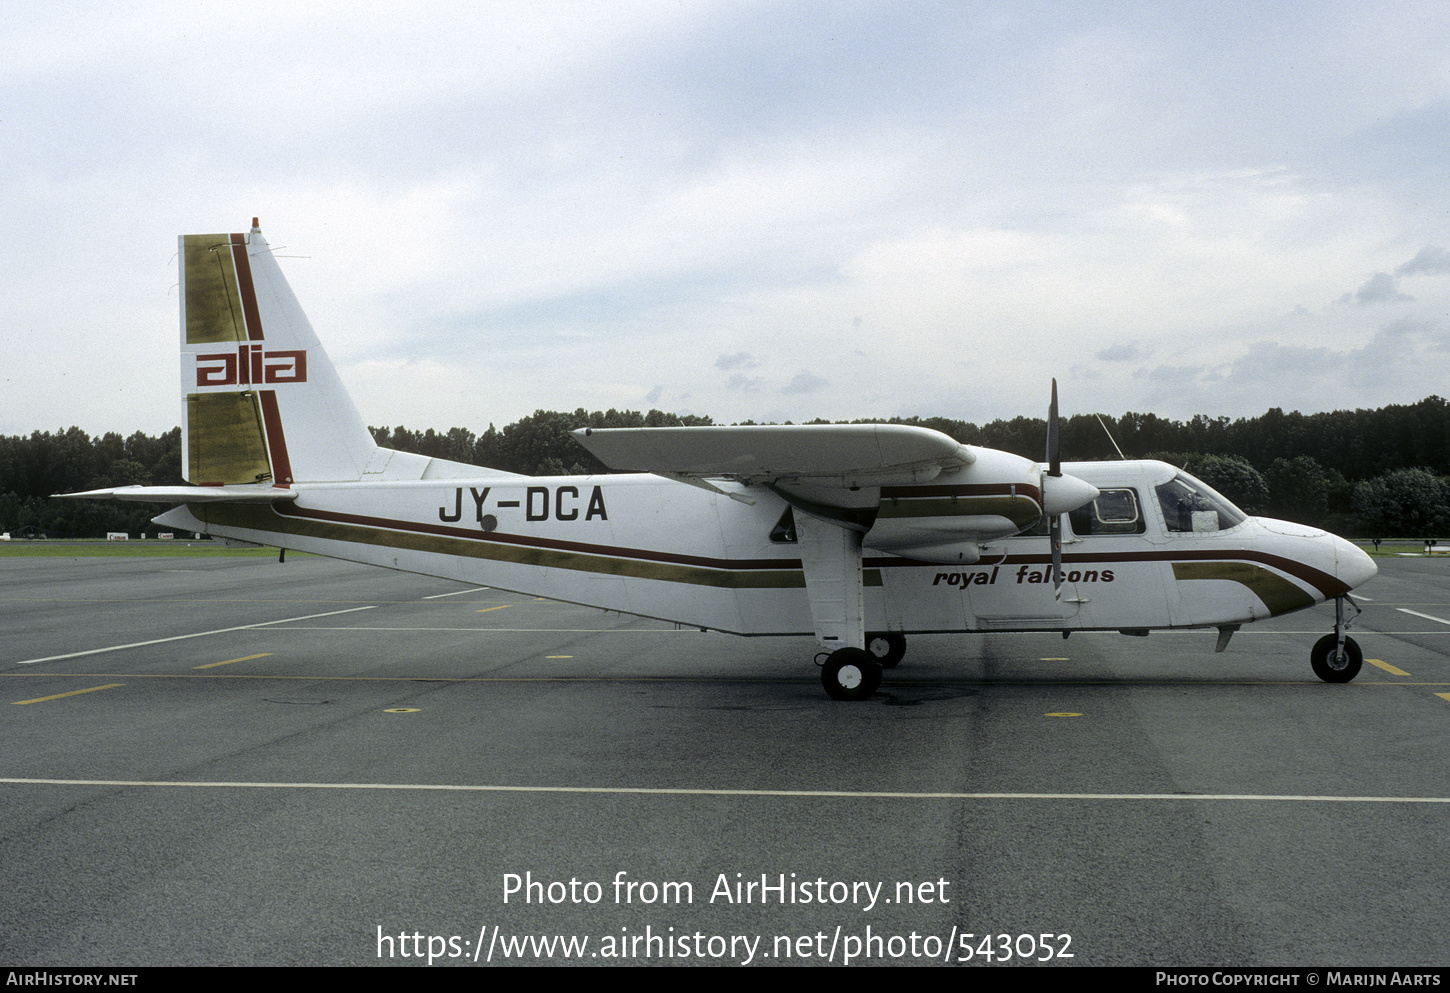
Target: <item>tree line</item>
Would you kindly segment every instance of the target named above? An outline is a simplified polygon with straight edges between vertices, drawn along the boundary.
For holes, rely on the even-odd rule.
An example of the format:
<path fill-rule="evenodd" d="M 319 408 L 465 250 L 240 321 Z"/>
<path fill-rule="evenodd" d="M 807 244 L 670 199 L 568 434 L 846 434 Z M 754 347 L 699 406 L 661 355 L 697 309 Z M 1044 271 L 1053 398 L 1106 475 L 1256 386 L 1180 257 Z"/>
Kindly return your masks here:
<path fill-rule="evenodd" d="M 125 438 L 113 431 L 93 437 L 75 426 L 56 432 L 34 432 L 29 436 L 0 436 L 0 531 L 19 536 L 42 534 L 52 537 L 96 538 L 113 531 L 135 534 L 156 528 L 149 521 L 160 511 L 155 505 L 48 499 L 54 494 L 127 485 L 183 485 L 180 427 L 154 437 L 138 431 Z"/>
<path fill-rule="evenodd" d="M 1131 412 L 1117 417 L 1076 414 L 1059 425 L 1063 460 L 1090 461 L 1118 458 L 1161 458 L 1199 477 L 1249 512 L 1273 516 L 1365 537 L 1418 537 L 1450 531 L 1450 402 L 1434 395 L 1414 404 L 1306 415 L 1274 408 L 1255 418 L 1196 417 L 1184 422 Z M 48 499 L 52 494 L 130 484 L 177 485 L 182 483 L 180 428 L 152 437 L 138 431 L 126 438 L 113 432 L 94 437 L 73 426 L 62 431 L 0 437 L 0 532 L 43 532 L 53 537 L 102 537 L 106 531 L 142 532 L 157 509 L 146 505 Z M 710 417 L 652 411 L 585 411 L 539 411 L 499 429 L 492 425 L 480 434 L 466 428 L 411 430 L 403 426 L 370 429 L 379 445 L 438 458 L 533 475 L 590 474 L 610 471 L 572 439 L 571 432 L 579 428 L 700 426 L 714 424 Z M 1047 425 L 1043 418 L 1018 417 L 979 425 L 953 418 L 885 418 L 886 423 L 919 425 L 940 431 L 963 443 L 1000 449 L 1035 460 L 1044 459 Z"/>

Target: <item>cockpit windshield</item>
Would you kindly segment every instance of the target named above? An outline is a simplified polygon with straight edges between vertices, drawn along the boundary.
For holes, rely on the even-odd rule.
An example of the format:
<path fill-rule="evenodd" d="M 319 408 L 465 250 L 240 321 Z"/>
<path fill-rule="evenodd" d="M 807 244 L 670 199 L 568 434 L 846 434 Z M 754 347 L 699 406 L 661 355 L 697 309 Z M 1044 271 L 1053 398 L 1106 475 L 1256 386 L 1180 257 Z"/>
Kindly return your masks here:
<path fill-rule="evenodd" d="M 1180 472 L 1172 480 L 1155 488 L 1169 532 L 1216 532 L 1234 527 L 1246 520 L 1246 515 L 1229 500 L 1198 479 Z"/>

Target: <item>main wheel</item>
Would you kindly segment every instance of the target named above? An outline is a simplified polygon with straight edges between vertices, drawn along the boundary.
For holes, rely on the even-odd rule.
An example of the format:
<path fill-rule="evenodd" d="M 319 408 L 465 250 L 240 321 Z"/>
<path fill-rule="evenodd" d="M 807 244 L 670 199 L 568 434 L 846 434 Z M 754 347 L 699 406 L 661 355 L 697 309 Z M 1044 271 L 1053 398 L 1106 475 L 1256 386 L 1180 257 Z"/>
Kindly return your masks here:
<path fill-rule="evenodd" d="M 896 632 L 878 632 L 866 634 L 866 650 L 883 669 L 895 668 L 901 661 L 906 651 L 906 640 L 904 635 Z"/>
<path fill-rule="evenodd" d="M 1348 682 L 1355 678 L 1362 666 L 1363 660 L 1361 649 L 1353 639 L 1346 637 L 1344 641 L 1344 660 L 1335 659 L 1337 638 L 1334 634 L 1329 634 L 1320 639 L 1315 645 L 1311 653 L 1311 665 L 1316 675 L 1322 680 L 1333 683 Z"/>
<path fill-rule="evenodd" d="M 860 649 L 848 648 L 837 649 L 826 660 L 822 668 L 822 683 L 827 693 L 834 699 L 846 701 L 864 700 L 870 697 L 881 684 L 881 668 L 868 653 Z"/>

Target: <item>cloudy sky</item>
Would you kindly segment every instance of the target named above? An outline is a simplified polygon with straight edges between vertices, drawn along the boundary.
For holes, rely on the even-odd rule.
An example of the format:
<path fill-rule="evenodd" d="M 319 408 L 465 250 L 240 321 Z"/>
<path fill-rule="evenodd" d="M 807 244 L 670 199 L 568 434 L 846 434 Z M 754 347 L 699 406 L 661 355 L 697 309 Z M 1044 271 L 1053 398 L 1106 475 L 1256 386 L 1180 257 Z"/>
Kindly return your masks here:
<path fill-rule="evenodd" d="M 191 3 L 35 4 L 8 10 L 0 31 L 0 321 L 0 434 L 59 428 L 160 432 L 178 423 L 176 235 L 245 230 L 254 214 L 369 423 L 426 427 L 502 425 L 537 409 L 658 408 L 730 421 L 938 414 L 978 421 L 1044 412 L 1049 377 L 1058 377 L 1065 412 L 1255 415 L 1272 406 L 1310 411 L 1410 402 L 1450 391 L 1450 10 L 1440 3 L 801 3 L 686 0 L 412 5 Z"/>

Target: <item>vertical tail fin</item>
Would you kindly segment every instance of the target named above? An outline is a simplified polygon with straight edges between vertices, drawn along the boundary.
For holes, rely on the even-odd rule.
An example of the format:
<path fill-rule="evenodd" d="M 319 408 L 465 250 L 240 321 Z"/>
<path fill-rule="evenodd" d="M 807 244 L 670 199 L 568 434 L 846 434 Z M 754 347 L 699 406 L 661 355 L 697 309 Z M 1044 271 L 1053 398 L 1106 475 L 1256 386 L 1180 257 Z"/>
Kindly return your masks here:
<path fill-rule="evenodd" d="M 185 235 L 180 237 L 183 434 L 186 479 L 195 485 L 270 482 L 281 487 L 296 482 L 353 481 L 361 479 L 381 454 L 280 270 L 255 220 L 248 234 Z"/>

